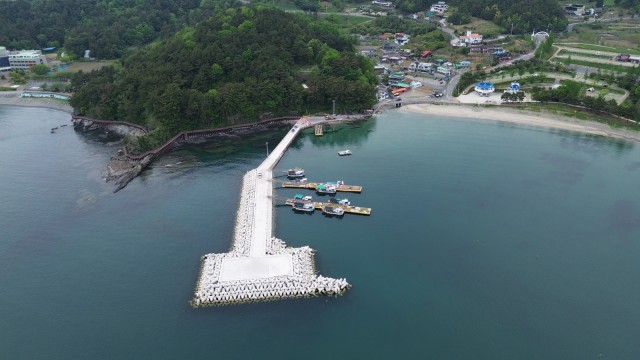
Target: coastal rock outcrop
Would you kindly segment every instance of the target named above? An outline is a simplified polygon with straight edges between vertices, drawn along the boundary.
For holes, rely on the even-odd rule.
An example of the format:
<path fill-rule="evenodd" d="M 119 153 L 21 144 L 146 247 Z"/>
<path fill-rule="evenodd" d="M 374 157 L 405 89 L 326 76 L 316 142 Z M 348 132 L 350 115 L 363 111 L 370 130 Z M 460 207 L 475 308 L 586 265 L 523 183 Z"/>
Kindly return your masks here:
<path fill-rule="evenodd" d="M 134 160 L 127 158 L 120 150 L 119 154 L 112 157 L 107 166 L 108 172 L 106 182 L 113 181 L 116 186 L 115 193 L 123 188 L 143 170 L 152 161 L 152 155 L 148 155 L 139 160 Z"/>
<path fill-rule="evenodd" d="M 107 165 L 107 173 L 106 182 L 113 181 L 116 186 L 115 193 L 123 188 L 133 179 L 140 174 L 153 159 L 153 154 L 146 155 L 139 159 L 133 159 L 127 155 L 126 149 L 121 149 L 111 159 Z M 77 116 L 72 116 L 72 122 L 75 130 L 85 132 L 100 131 L 108 135 L 113 134 L 119 137 L 130 136 L 138 136 L 143 135 L 146 131 L 143 127 L 133 124 L 111 121 L 106 121 L 98 120 Z"/>

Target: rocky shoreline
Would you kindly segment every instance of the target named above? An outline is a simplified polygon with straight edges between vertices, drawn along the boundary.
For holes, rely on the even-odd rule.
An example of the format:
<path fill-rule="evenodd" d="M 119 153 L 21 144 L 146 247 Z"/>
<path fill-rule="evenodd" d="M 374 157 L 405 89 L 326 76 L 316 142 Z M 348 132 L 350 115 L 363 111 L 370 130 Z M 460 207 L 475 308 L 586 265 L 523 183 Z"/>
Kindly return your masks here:
<path fill-rule="evenodd" d="M 116 186 L 115 193 L 122 189 L 132 180 L 141 173 L 152 160 L 153 156 L 151 154 L 140 159 L 132 159 L 127 156 L 125 147 L 112 156 L 107 166 L 107 173 L 106 182 L 113 181 Z M 101 131 L 121 137 L 128 136 L 139 136 L 145 133 L 142 129 L 121 123 L 113 122 L 100 122 L 84 118 L 76 117 L 72 117 L 73 126 L 75 130 L 84 132 Z"/>

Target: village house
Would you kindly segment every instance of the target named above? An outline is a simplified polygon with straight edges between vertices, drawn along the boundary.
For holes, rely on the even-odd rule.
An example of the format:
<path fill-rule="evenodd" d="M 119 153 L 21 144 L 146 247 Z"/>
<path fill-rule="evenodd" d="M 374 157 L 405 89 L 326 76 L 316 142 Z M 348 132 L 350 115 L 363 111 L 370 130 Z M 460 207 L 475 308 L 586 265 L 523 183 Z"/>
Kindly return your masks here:
<path fill-rule="evenodd" d="M 404 45 L 409 42 L 411 36 L 404 33 L 396 33 L 395 36 L 395 42 L 399 45 Z"/>
<path fill-rule="evenodd" d="M 387 42 L 382 45 L 382 49 L 385 54 L 388 53 L 396 53 L 400 51 L 400 45 L 394 42 Z"/>
<path fill-rule="evenodd" d="M 473 33 L 472 34 L 471 30 L 467 30 L 466 35 L 460 36 L 460 40 L 466 44 L 469 45 L 482 43 L 483 37 L 481 34 Z"/>

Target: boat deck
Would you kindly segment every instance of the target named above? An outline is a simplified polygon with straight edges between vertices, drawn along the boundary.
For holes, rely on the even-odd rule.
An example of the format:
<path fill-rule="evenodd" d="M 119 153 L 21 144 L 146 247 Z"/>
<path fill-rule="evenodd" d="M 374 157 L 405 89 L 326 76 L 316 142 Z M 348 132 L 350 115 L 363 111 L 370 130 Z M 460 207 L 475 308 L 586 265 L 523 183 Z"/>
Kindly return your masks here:
<path fill-rule="evenodd" d="M 317 124 L 319 125 L 315 125 L 315 135 L 318 136 L 323 136 L 323 125 L 321 124 Z"/>
<path fill-rule="evenodd" d="M 282 188 L 294 188 L 307 189 L 316 190 L 317 185 L 325 183 L 311 182 L 302 182 L 286 181 L 282 183 Z M 343 192 L 362 193 L 362 186 L 354 185 L 335 185 L 337 192 Z"/>
<path fill-rule="evenodd" d="M 309 202 L 314 205 L 315 209 L 320 210 L 325 206 L 331 206 L 335 208 L 342 208 L 346 214 L 347 213 L 361 215 L 365 215 L 370 216 L 372 210 L 371 208 L 354 206 L 350 205 L 345 205 L 329 203 L 315 202 Z M 287 199 L 285 202 L 286 205 L 293 206 L 294 199 Z"/>

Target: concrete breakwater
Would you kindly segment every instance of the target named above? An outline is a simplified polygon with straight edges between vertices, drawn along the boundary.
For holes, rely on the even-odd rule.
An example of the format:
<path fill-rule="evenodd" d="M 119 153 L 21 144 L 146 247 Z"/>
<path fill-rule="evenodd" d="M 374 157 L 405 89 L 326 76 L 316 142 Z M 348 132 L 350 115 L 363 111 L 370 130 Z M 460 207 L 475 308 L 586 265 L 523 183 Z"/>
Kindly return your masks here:
<path fill-rule="evenodd" d="M 254 260 L 250 257 L 253 223 L 256 168 L 244 176 L 233 241 L 229 252 L 221 254 L 208 254 L 202 257 L 199 277 L 192 302 L 193 307 L 201 307 L 291 298 L 308 297 L 322 295 L 340 295 L 350 287 L 346 279 L 334 279 L 317 275 L 314 264 L 314 252 L 310 247 L 290 248 L 280 239 L 273 237 L 266 240 L 266 256 Z M 254 273 L 250 270 L 237 272 L 233 269 L 225 267 L 225 261 L 242 261 L 255 262 L 251 266 L 260 273 Z"/>
<path fill-rule="evenodd" d="M 282 240 L 272 236 L 273 210 L 273 193 L 272 170 L 293 140 L 303 128 L 311 126 L 308 120 L 303 118 L 299 120 L 262 164 L 244 175 L 231 248 L 228 253 L 204 255 L 201 259 L 200 273 L 191 303 L 195 307 L 203 307 L 252 302 L 325 295 L 334 296 L 343 294 L 351 285 L 345 280 L 325 277 L 317 275 L 314 264 L 314 252 L 310 247 L 288 248 Z"/>

